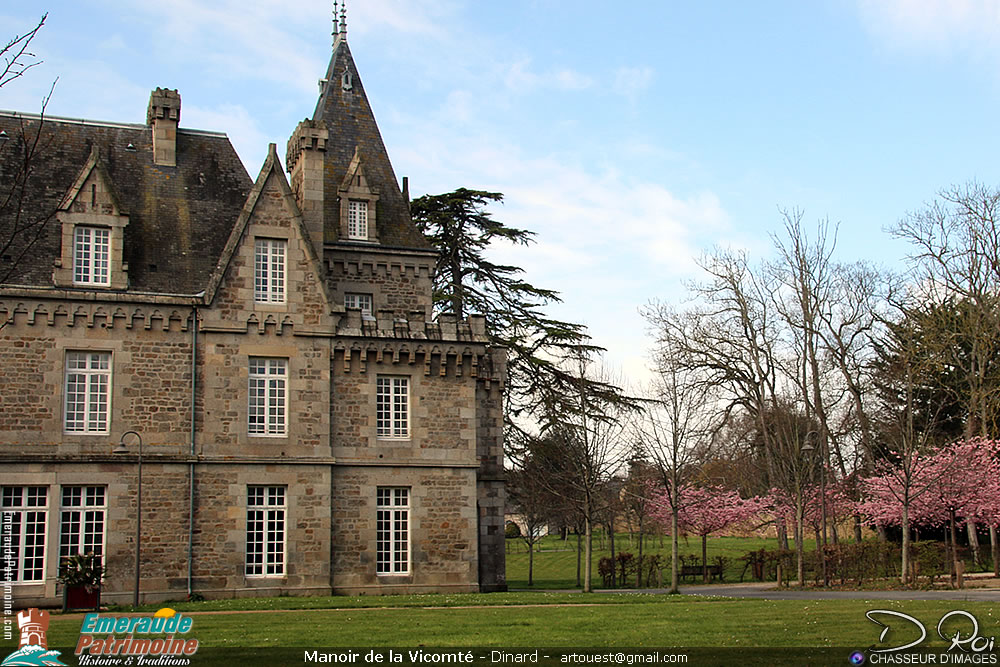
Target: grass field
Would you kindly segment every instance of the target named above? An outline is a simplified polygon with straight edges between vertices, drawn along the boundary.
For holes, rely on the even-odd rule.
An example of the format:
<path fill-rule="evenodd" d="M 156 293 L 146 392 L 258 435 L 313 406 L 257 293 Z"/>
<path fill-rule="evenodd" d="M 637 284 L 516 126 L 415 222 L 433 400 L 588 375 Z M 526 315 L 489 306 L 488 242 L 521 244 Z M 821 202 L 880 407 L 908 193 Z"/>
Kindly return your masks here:
<path fill-rule="evenodd" d="M 195 621 L 190 635 L 199 639 L 203 647 L 264 647 L 287 646 L 334 647 L 357 646 L 388 647 L 423 646 L 434 647 L 503 646 L 582 647 L 652 647 L 663 646 L 714 647 L 868 647 L 877 641 L 879 628 L 864 616 L 872 608 L 901 610 L 920 619 L 929 630 L 929 645 L 944 646 L 933 630 L 942 615 L 958 606 L 979 618 L 981 635 L 1000 635 L 1000 603 L 931 601 L 871 602 L 862 600 L 780 601 L 615 594 L 545 596 L 541 594 L 523 593 L 500 596 L 488 595 L 423 596 L 424 607 L 413 607 L 414 598 L 389 596 L 365 599 L 366 606 L 346 605 L 336 609 L 234 613 L 192 613 L 197 604 L 186 606 Z M 53 615 L 49 630 L 49 646 L 74 646 L 80 634 L 81 616 L 61 618 Z M 906 626 L 895 639 L 907 642 L 915 632 Z M 335 598 L 343 602 L 357 598 Z"/>
<path fill-rule="evenodd" d="M 446 595 L 287 597 L 168 603 L 141 607 L 133 613 L 148 615 L 161 606 L 169 606 L 194 619 L 189 637 L 201 641 L 195 664 L 303 664 L 303 651 L 351 648 L 498 648 L 607 649 L 702 648 L 731 652 L 693 660 L 691 664 L 844 664 L 850 651 L 867 649 L 877 643 L 882 629 L 865 616 L 872 608 L 903 612 L 917 618 L 927 628 L 927 638 L 920 646 L 944 649 L 948 645 L 935 631 L 940 618 L 956 608 L 976 616 L 980 637 L 1000 636 L 1000 602 L 847 600 L 799 601 L 676 596 L 631 593 L 522 592 Z M 536 558 L 536 588 L 575 588 L 576 542 L 547 538 Z M 714 538 L 709 541 L 709 560 L 718 554 L 731 559 L 726 581 L 737 580 L 743 564 L 737 558 L 752 550 L 776 548 L 775 541 L 750 538 Z M 48 635 L 49 646 L 69 654 L 79 639 L 83 615 L 52 615 Z M 526 585 L 527 558 L 521 542 L 510 541 L 507 578 L 512 589 Z M 918 629 L 909 623 L 894 623 L 881 645 L 902 645 L 918 638 Z M 660 553 L 669 564 L 669 541 L 649 540 L 643 553 Z M 682 542 L 682 552 L 700 556 L 700 541 Z M 617 550 L 638 552 L 626 539 L 618 538 Z M 0 657 L 16 648 L 11 641 L 0 644 Z M 595 562 L 608 551 L 595 541 Z M 131 615 L 131 609 L 117 609 L 115 614 Z M 762 655 L 753 649 L 777 650 Z M 971 628 L 959 628 L 968 636 Z"/>
<path fill-rule="evenodd" d="M 557 589 L 576 588 L 577 549 L 575 535 L 564 541 L 556 536 L 546 536 L 536 546 L 534 565 L 534 589 Z M 721 556 L 729 560 L 724 573 L 725 582 L 737 582 L 745 564 L 739 559 L 749 552 L 764 549 L 773 550 L 777 548 L 777 540 L 752 537 L 710 537 L 707 546 L 708 563 L 712 563 L 715 558 Z M 524 542 L 516 537 L 507 540 L 507 583 L 510 588 L 528 588 L 528 554 Z M 671 548 L 669 537 L 648 537 L 644 540 L 643 554 L 659 554 L 662 560 L 664 584 L 669 585 Z M 601 557 L 611 556 L 609 540 L 595 537 L 594 543 L 592 587 L 603 588 L 603 583 L 598 571 L 598 563 Z M 628 552 L 638 557 L 638 543 L 626 534 L 616 536 L 616 552 Z M 701 557 L 701 538 L 680 539 L 680 554 Z M 805 551 L 813 551 L 814 540 L 805 540 Z M 751 579 L 749 569 L 744 580 Z M 701 583 L 689 579 L 687 583 Z"/>

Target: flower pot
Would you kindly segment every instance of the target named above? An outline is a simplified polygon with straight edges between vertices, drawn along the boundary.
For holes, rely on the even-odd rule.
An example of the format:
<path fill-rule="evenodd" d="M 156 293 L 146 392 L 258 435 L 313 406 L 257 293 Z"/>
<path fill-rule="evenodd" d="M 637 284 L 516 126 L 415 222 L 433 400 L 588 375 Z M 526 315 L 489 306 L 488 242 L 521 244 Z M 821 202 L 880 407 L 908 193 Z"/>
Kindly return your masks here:
<path fill-rule="evenodd" d="M 92 609 L 99 612 L 101 592 L 100 586 L 72 586 L 68 585 L 63 587 L 63 612 L 74 609 Z"/>

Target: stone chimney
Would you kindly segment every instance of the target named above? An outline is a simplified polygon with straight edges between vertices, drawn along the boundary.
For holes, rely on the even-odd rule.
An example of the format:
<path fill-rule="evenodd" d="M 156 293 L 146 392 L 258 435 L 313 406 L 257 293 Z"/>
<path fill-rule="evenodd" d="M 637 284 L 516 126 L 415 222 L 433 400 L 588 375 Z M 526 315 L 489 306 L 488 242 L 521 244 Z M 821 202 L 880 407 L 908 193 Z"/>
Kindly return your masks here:
<path fill-rule="evenodd" d="M 151 93 L 147 114 L 147 124 L 152 127 L 153 158 L 154 164 L 164 166 L 176 166 L 176 138 L 180 115 L 181 99 L 177 90 L 158 88 Z"/>
<path fill-rule="evenodd" d="M 290 185 L 294 193 L 306 227 L 318 256 L 322 259 L 325 236 L 324 221 L 324 160 L 329 134 L 328 129 L 320 122 L 307 119 L 300 122 L 286 146 L 286 166 L 290 176 Z"/>

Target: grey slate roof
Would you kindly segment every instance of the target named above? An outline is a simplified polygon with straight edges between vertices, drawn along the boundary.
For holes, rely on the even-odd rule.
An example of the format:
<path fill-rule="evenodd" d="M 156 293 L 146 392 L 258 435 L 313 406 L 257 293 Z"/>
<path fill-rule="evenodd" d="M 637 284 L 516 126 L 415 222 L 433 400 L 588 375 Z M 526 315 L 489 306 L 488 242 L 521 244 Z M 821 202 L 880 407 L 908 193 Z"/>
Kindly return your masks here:
<path fill-rule="evenodd" d="M 408 203 L 402 195 L 386 150 L 346 39 L 338 38 L 329 65 L 322 90 L 312 120 L 324 122 L 330 132 L 325 156 L 324 201 L 325 241 L 337 241 L 339 213 L 338 190 L 343 181 L 357 146 L 370 186 L 379 189 L 376 218 L 379 242 L 384 246 L 421 249 L 430 249 L 430 244 L 411 221 Z M 351 91 L 343 91 L 342 76 L 346 70 L 351 75 Z"/>
<path fill-rule="evenodd" d="M 39 156 L 27 184 L 25 216 L 50 216 L 84 167 L 94 146 L 129 219 L 124 238 L 124 260 L 129 264 L 129 290 L 169 294 L 195 294 L 204 290 L 253 183 L 226 135 L 181 129 L 177 133 L 177 167 L 153 165 L 151 128 L 145 125 L 101 123 L 45 116 L 39 147 Z M 61 225 L 53 216 L 30 253 L 16 267 L 9 284 L 51 288 L 54 260 L 60 256 Z M 0 128 L 10 137 L 0 148 L 0 195 L 17 172 L 22 121 L 29 133 L 38 127 L 38 116 L 0 112 Z M 9 207 L 0 210 L 0 242 L 6 238 L 14 212 Z M 0 275 L 5 274 L 17 252 L 0 257 Z"/>

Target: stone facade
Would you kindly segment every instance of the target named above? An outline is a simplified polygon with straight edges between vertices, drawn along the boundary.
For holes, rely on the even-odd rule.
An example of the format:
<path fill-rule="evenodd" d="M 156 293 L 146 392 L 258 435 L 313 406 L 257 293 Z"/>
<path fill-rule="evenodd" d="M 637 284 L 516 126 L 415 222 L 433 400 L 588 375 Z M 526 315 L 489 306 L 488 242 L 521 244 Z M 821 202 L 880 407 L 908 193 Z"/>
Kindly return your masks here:
<path fill-rule="evenodd" d="M 102 593 L 105 603 L 132 601 L 141 464 L 141 598 L 147 600 L 254 595 L 503 590 L 504 584 L 502 441 L 503 351 L 490 347 L 482 318 L 432 320 L 431 281 L 435 255 L 409 218 L 343 33 L 339 35 L 314 118 L 303 121 L 289 142 L 287 177 L 273 147 L 258 177 L 251 183 L 225 136 L 180 128 L 180 94 L 161 88 L 152 94 L 146 125 L 118 125 L 0 113 L 0 127 L 15 137 L 26 127 L 59 146 L 23 210 L 48 220 L 28 261 L 12 268 L 0 288 L 0 451 L 5 529 L 15 538 L 16 606 L 52 605 L 62 599 L 57 580 L 60 554 L 99 550 L 108 570 Z M 357 294 L 370 296 L 370 312 L 347 300 Z M 0 179 L 16 166 L 0 152 Z"/>

